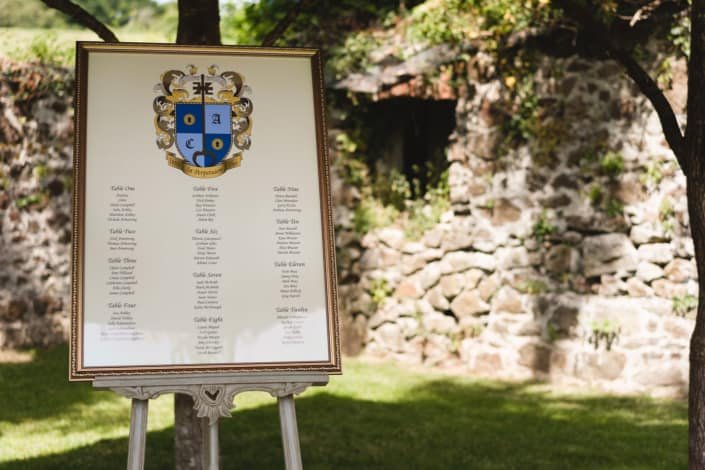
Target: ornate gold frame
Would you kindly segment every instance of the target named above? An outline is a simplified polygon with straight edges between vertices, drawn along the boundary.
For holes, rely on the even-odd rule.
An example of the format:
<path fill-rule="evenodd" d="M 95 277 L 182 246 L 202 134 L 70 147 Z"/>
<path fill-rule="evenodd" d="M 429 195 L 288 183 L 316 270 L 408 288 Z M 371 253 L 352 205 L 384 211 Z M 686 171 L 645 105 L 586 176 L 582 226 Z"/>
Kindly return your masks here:
<path fill-rule="evenodd" d="M 330 374 L 341 374 L 341 367 L 336 275 L 335 240 L 331 206 L 328 155 L 327 151 L 324 91 L 321 54 L 318 49 L 223 46 L 189 46 L 158 44 L 133 43 L 76 42 L 76 79 L 74 99 L 75 113 L 75 125 L 73 181 L 73 220 L 70 347 L 69 362 L 69 381 L 83 381 L 112 376 L 171 375 L 201 373 L 205 374 L 266 373 L 270 376 L 279 372 L 290 376 L 292 372 L 318 372 Z M 312 73 L 318 167 L 320 213 L 322 226 L 323 256 L 327 310 L 327 325 L 329 360 L 320 362 L 288 362 L 233 364 L 210 364 L 109 367 L 94 367 L 88 368 L 83 365 L 83 317 L 85 240 L 84 235 L 86 190 L 85 177 L 87 106 L 86 102 L 88 69 L 91 52 L 111 53 L 180 54 L 184 55 L 215 54 L 226 56 L 301 57 L 310 59 Z"/>

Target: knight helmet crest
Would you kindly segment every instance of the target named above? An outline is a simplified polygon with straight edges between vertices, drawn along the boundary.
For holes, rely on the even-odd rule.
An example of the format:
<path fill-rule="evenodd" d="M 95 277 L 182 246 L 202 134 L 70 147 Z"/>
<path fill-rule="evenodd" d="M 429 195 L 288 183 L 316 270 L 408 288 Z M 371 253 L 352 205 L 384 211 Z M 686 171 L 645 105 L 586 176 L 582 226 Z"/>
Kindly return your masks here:
<path fill-rule="evenodd" d="M 161 94 L 153 100 L 153 107 L 156 114 L 154 120 L 157 137 L 156 142 L 159 148 L 165 150 L 168 165 L 182 171 L 190 177 L 209 178 L 220 176 L 228 170 L 240 166 L 244 151 L 250 148 L 252 125 L 251 116 L 253 109 L 249 86 L 245 85 L 242 75 L 231 70 L 218 74 L 218 67 L 212 64 L 205 73 L 199 73 L 196 66 L 188 65 L 188 73 L 178 70 L 170 70 L 163 73 L 160 81 L 155 87 L 155 91 Z"/>

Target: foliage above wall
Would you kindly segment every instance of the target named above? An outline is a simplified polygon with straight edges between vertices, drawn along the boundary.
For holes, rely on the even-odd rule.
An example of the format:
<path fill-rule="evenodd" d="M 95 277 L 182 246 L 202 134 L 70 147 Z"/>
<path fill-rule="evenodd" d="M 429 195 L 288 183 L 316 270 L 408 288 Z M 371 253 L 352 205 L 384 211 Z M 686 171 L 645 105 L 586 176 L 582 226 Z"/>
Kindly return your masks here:
<path fill-rule="evenodd" d="M 74 0 L 84 8 L 105 24 L 115 27 L 123 27 L 129 24 L 146 28 L 158 28 L 162 26 L 158 21 L 155 25 L 155 19 L 163 16 L 171 6 L 152 0 Z M 4 12 L 0 18 L 0 27 L 53 28 L 65 28 L 74 25 L 69 18 L 55 10 L 48 8 L 38 0 L 33 1 L 19 0 L 0 0 L 0 11 Z"/>

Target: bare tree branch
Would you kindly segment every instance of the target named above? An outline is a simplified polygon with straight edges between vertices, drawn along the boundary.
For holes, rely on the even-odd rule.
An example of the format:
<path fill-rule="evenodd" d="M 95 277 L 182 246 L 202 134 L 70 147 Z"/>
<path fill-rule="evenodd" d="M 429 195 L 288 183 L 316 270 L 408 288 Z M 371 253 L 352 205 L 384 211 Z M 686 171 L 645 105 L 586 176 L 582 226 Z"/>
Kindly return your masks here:
<path fill-rule="evenodd" d="M 294 3 L 285 16 L 265 37 L 262 43 L 263 46 L 272 46 L 283 34 L 286 30 L 294 21 L 301 11 L 312 3 L 311 0 L 299 0 Z"/>
<path fill-rule="evenodd" d="M 609 48 L 609 54 L 624 67 L 629 77 L 633 80 L 640 90 L 650 101 L 658 115 L 667 141 L 677 158 L 682 169 L 686 172 L 687 170 L 684 157 L 684 138 L 679 123 L 671 106 L 664 94 L 657 84 L 629 53 L 613 48 Z"/>
<path fill-rule="evenodd" d="M 43 3 L 49 7 L 57 10 L 69 16 L 83 26 L 93 31 L 102 39 L 107 42 L 120 42 L 115 35 L 109 28 L 80 6 L 74 3 L 70 0 L 42 0 Z"/>
<path fill-rule="evenodd" d="M 620 48 L 607 27 L 594 19 L 593 12 L 587 7 L 580 4 L 574 0 L 556 0 L 555 3 L 571 18 L 584 28 L 589 34 L 591 39 L 604 48 L 608 55 L 623 66 L 627 74 L 651 103 L 658 115 L 666 140 L 674 153 L 683 172 L 688 173 L 688 163 L 685 156 L 684 137 L 674 111 L 664 94 L 657 84 L 646 71 L 632 56 L 628 51 Z"/>
<path fill-rule="evenodd" d="M 648 17 L 652 11 L 659 7 L 661 3 L 661 0 L 656 0 L 638 9 L 630 19 L 628 24 L 632 27 L 638 22 Z"/>

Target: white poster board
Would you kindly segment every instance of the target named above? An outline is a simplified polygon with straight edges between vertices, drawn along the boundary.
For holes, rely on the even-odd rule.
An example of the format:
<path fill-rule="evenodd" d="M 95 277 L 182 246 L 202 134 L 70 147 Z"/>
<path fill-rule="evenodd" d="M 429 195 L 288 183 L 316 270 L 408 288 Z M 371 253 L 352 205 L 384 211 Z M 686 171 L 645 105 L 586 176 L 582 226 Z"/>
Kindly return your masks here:
<path fill-rule="evenodd" d="M 296 370 L 340 373 L 335 274 L 335 253 L 329 193 L 320 57 L 318 50 L 88 43 L 77 44 L 76 125 L 71 351 L 70 380 L 91 380 L 101 375 Z"/>

